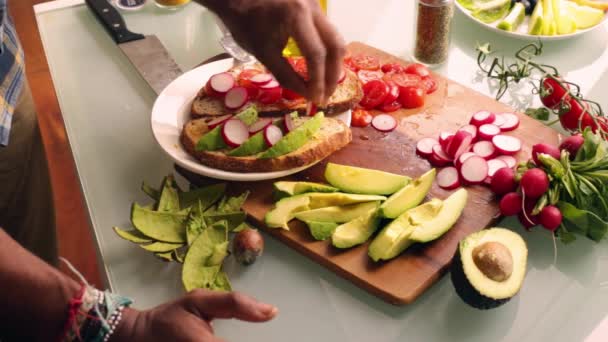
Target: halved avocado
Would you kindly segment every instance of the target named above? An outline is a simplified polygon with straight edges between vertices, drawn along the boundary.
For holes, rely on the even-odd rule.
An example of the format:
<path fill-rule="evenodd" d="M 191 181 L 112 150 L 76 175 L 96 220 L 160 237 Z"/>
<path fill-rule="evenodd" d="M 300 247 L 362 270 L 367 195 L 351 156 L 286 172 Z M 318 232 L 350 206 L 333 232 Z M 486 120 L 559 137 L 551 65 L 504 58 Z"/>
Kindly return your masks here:
<path fill-rule="evenodd" d="M 525 242 L 518 234 L 503 228 L 492 228 L 469 235 L 461 241 L 453 261 L 451 272 L 451 278 L 456 291 L 462 300 L 473 307 L 484 310 L 493 308 L 503 305 L 519 292 L 524 280 L 526 271 L 528 250 Z"/>

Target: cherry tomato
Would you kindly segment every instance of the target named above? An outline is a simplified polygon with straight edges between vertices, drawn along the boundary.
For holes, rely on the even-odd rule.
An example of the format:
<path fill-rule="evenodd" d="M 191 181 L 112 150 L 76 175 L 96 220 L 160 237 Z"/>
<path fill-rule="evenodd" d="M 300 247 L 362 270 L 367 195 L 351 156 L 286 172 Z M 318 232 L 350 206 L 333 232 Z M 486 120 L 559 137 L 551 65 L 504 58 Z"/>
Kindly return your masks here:
<path fill-rule="evenodd" d="M 418 108 L 424 106 L 426 91 L 420 87 L 406 87 L 401 89 L 399 100 L 404 108 L 409 109 Z"/>
<path fill-rule="evenodd" d="M 260 92 L 259 94 L 258 101 L 263 104 L 273 104 L 279 101 L 282 97 L 282 88 L 280 87 L 275 87 L 277 88 L 264 89 L 260 88 Z"/>
<path fill-rule="evenodd" d="M 420 76 L 416 75 L 401 73 L 393 73 L 391 74 L 387 74 L 383 77 L 384 81 L 389 82 L 393 82 L 398 85 L 402 89 L 408 87 L 421 87 L 422 78 Z"/>
<path fill-rule="evenodd" d="M 584 110 L 578 102 L 573 99 L 570 99 L 567 106 L 568 110 L 564 113 L 560 114 L 560 122 L 563 128 L 572 131 L 579 131 L 579 123 L 581 128 L 591 127 L 594 131 L 598 128 L 588 111 L 588 104 L 584 101 L 585 108 Z"/>
<path fill-rule="evenodd" d="M 360 103 L 364 108 L 368 109 L 372 109 L 376 107 L 381 104 L 383 104 L 389 92 L 389 86 L 384 82 L 380 80 L 373 80 L 363 85 L 364 96 Z"/>
<path fill-rule="evenodd" d="M 405 72 L 405 67 L 397 63 L 389 63 L 382 65 L 381 70 L 385 73 L 396 73 Z"/>
<path fill-rule="evenodd" d="M 422 82 L 427 94 L 431 94 L 435 92 L 438 88 L 438 86 L 436 80 L 431 76 L 426 76 L 428 77 L 423 77 Z"/>
<path fill-rule="evenodd" d="M 284 88 L 282 92 L 282 96 L 284 99 L 291 100 L 296 100 L 301 99 L 304 97 L 299 94 L 289 89 L 285 88 Z"/>
<path fill-rule="evenodd" d="M 352 114 L 352 126 L 357 127 L 365 127 L 369 125 L 373 119 L 373 117 L 370 112 L 364 109 L 355 109 Z"/>
<path fill-rule="evenodd" d="M 262 71 L 255 69 L 244 69 L 239 75 L 237 79 L 237 83 L 248 91 L 249 99 L 256 99 L 259 93 L 259 89 L 256 85 L 251 82 L 251 77 L 256 75 L 262 73 Z"/>
<path fill-rule="evenodd" d="M 542 103 L 547 107 L 551 109 L 557 109 L 557 108 L 563 100 L 566 104 L 570 99 L 567 89 L 570 90 L 568 85 L 566 89 L 559 84 L 555 79 L 549 77 L 545 77 L 542 81 L 542 83 L 539 95 Z"/>
<path fill-rule="evenodd" d="M 391 102 L 386 102 L 380 106 L 380 110 L 386 113 L 388 113 L 396 111 L 402 108 L 402 105 L 400 101 L 396 100 Z"/>
<path fill-rule="evenodd" d="M 384 104 L 394 103 L 393 102 L 398 99 L 400 92 L 400 88 L 393 82 L 386 82 L 389 87 L 389 91 L 386 98 L 385 97 Z"/>
<path fill-rule="evenodd" d="M 360 81 L 364 84 L 365 84 L 372 80 L 381 80 L 384 74 L 380 71 L 359 70 L 361 71 L 358 71 L 357 75 Z"/>
<path fill-rule="evenodd" d="M 405 69 L 405 73 L 417 75 L 423 78 L 426 77 L 430 76 L 430 73 L 427 67 L 421 64 L 417 63 L 415 63 L 408 65 Z"/>
<path fill-rule="evenodd" d="M 381 69 L 380 68 L 380 63 L 378 59 L 376 57 L 364 55 L 357 55 L 352 57 L 352 62 L 355 67 L 360 70 L 369 70 L 373 71 Z"/>

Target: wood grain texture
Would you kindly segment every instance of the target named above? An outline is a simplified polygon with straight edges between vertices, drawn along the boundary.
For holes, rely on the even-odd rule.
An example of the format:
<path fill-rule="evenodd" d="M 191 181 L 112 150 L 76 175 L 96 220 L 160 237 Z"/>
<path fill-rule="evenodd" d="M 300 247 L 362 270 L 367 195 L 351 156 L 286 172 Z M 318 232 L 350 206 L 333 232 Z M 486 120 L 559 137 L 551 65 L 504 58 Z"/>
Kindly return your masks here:
<path fill-rule="evenodd" d="M 455 226 L 440 239 L 428 244 L 413 246 L 400 256 L 388 262 L 373 263 L 367 254 L 367 244 L 344 251 L 333 248 L 328 242 L 314 241 L 304 225 L 295 221 L 290 224 L 291 230 L 269 229 L 264 230 L 289 246 L 384 300 L 397 305 L 411 303 L 442 276 L 448 267 L 455 252 L 458 243 L 463 237 L 492 225 L 498 216 L 497 204 L 490 190 L 482 186 L 468 187 L 469 199 L 463 214 Z M 468 122 L 472 114 L 481 109 L 502 112 L 513 111 L 509 107 L 457 83 L 436 75 L 439 85 L 438 91 L 428 97 L 426 105 L 421 109 L 395 112 L 399 122 L 399 129 L 386 135 L 371 128 L 353 128 L 353 142 L 324 161 L 305 171 L 285 179 L 323 182 L 323 172 L 328 161 L 343 164 L 376 169 L 417 177 L 430 169 L 429 163 L 415 155 L 415 142 L 424 137 L 436 137 L 442 131 L 455 131 Z M 261 228 L 265 213 L 272 208 L 271 182 L 233 184 L 233 190 L 251 190 L 251 196 L 243 208 Z M 537 142 L 557 143 L 558 137 L 555 131 L 528 117 L 521 115 L 521 127 L 510 134 L 519 137 L 524 143 L 524 149 L 517 156 L 520 160 L 529 155 L 531 146 Z M 407 63 L 384 52 L 360 43 L 353 43 L 348 46 L 352 54 L 362 53 L 377 56 L 383 62 Z M 429 197 L 445 198 L 450 194 L 434 185 Z"/>

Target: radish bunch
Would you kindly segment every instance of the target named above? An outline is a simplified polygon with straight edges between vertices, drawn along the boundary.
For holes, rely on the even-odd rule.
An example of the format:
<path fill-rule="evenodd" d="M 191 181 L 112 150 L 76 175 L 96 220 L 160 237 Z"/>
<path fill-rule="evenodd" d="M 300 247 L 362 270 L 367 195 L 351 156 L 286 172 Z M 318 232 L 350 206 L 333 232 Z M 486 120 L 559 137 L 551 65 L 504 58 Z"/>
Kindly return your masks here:
<path fill-rule="evenodd" d="M 519 118 L 516 114 L 510 113 L 497 114 L 487 111 L 479 111 L 473 115 L 468 124 L 462 127 L 456 132 L 441 132 L 438 139 L 424 138 L 417 143 L 416 149 L 418 155 L 428 160 L 433 165 L 437 167 L 446 167 L 437 174 L 438 185 L 446 190 L 455 189 L 461 185 L 490 184 L 496 172 L 503 168 L 513 169 L 518 161 L 512 156 L 521 150 L 522 144 L 519 139 L 502 133 L 515 130 L 519 125 Z"/>

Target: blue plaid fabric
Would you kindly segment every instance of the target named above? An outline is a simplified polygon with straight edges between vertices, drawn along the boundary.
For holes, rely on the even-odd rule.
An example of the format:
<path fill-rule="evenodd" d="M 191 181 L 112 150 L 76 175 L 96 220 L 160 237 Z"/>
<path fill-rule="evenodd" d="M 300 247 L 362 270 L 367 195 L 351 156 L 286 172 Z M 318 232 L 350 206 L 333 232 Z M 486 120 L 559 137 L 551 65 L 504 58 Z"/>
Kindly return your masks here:
<path fill-rule="evenodd" d="M 25 81 L 23 52 L 19 43 L 17 35 L 12 21 L 7 11 L 6 0 L 0 0 L 0 146 L 8 146 L 13 113 L 21 92 L 24 81 Z"/>

